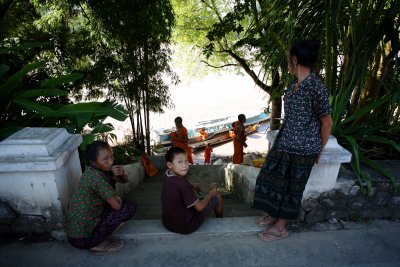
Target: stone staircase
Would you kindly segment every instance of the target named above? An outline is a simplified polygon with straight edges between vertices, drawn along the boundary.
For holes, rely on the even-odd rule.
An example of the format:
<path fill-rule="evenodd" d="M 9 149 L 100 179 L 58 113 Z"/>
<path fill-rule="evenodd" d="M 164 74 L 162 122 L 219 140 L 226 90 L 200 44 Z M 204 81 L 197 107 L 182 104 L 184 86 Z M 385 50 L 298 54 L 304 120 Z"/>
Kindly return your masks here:
<path fill-rule="evenodd" d="M 263 214 L 259 211 L 256 211 L 251 209 L 248 204 L 244 204 L 235 194 L 225 189 L 223 185 L 224 183 L 223 178 L 220 174 L 222 166 L 218 165 L 192 165 L 189 170 L 187 177 L 190 181 L 200 183 L 203 190 L 200 197 L 204 197 L 212 181 L 218 183 L 218 190 L 221 192 L 224 204 L 224 217 L 242 217 L 257 216 Z M 133 220 L 161 220 L 161 203 L 160 198 L 161 192 L 162 180 L 165 170 L 161 170 L 158 174 L 150 178 L 146 177 L 143 183 L 139 184 L 135 189 L 128 193 L 125 197 L 136 202 L 138 204 L 138 208 Z M 209 216 L 214 218 L 214 213 Z"/>

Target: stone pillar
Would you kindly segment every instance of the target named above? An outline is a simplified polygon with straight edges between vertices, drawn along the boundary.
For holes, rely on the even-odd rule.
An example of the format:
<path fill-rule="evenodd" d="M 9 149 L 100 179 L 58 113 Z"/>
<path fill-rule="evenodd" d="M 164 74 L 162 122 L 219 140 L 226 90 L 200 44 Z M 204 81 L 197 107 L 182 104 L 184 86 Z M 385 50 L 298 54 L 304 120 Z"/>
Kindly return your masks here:
<path fill-rule="evenodd" d="M 77 149 L 83 140 L 80 134 L 69 134 L 65 129 L 57 128 L 24 128 L 0 143 L 0 194 L 1 206 L 5 212 L 9 208 L 15 212 L 16 216 L 13 220 L 9 220 L 9 229 L 13 231 L 26 232 L 43 232 L 62 227 L 63 212 L 74 189 L 77 185 L 82 173 Z M 1 211 L 0 216 L 11 216 Z M 2 225 L 3 231 L 6 226 Z"/>

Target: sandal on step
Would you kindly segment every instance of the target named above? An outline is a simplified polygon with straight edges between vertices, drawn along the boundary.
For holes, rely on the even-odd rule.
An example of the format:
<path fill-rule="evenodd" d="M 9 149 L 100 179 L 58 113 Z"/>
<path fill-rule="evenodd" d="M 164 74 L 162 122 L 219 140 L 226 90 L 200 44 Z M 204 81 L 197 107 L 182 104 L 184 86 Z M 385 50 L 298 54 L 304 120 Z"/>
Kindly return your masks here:
<path fill-rule="evenodd" d="M 256 219 L 256 225 L 259 226 L 268 226 L 273 224 L 278 220 L 274 218 L 269 215 L 265 215 L 265 216 L 260 217 Z"/>
<path fill-rule="evenodd" d="M 274 232 L 269 230 L 271 229 L 267 229 L 267 230 L 262 231 L 257 234 L 258 238 L 262 240 L 263 241 L 274 241 L 278 240 L 283 239 L 289 236 L 289 233 L 285 230 L 284 230 L 281 232 Z"/>
<path fill-rule="evenodd" d="M 96 256 L 98 256 L 114 252 L 119 250 L 124 247 L 124 242 L 123 240 L 120 240 L 116 241 L 111 241 L 102 249 L 92 249 L 92 254 Z"/>
<path fill-rule="evenodd" d="M 99 251 L 103 251 L 106 247 L 110 245 L 112 242 L 112 241 L 107 239 L 105 240 L 96 246 L 89 249 L 93 252 Z"/>

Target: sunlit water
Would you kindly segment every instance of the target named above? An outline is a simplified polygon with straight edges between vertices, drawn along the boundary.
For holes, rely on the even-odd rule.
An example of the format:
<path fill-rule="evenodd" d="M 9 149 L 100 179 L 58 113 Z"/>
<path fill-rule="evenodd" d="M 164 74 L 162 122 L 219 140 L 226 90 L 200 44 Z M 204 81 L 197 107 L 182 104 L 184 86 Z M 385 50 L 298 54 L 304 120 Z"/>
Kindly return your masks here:
<path fill-rule="evenodd" d="M 268 99 L 267 95 L 264 91 L 260 90 L 248 76 L 240 76 L 232 74 L 211 74 L 201 79 L 189 81 L 180 76 L 182 82 L 176 86 L 170 86 L 171 98 L 175 106 L 173 109 L 168 109 L 162 114 L 151 114 L 150 121 L 152 132 L 152 144 L 156 143 L 158 139 L 153 130 L 164 128 L 170 128 L 174 126 L 174 118 L 178 116 L 182 116 L 184 126 L 189 129 L 200 121 L 208 120 L 230 116 L 236 116 L 242 112 L 248 117 L 258 114 L 266 107 Z M 257 133 L 248 136 L 248 147 L 244 149 L 247 153 L 252 152 L 265 153 L 267 149 L 265 134 L 268 125 L 264 125 L 258 129 Z M 122 141 L 126 135 L 130 135 L 131 132 L 129 120 L 122 122 L 111 120 L 107 120 L 107 122 L 112 122 L 116 130 L 113 132 L 118 136 L 118 141 Z M 213 158 L 220 156 L 231 156 L 233 153 L 233 145 L 230 141 L 229 143 L 213 148 Z M 204 160 L 202 152 L 194 154 L 195 163 L 202 164 Z"/>

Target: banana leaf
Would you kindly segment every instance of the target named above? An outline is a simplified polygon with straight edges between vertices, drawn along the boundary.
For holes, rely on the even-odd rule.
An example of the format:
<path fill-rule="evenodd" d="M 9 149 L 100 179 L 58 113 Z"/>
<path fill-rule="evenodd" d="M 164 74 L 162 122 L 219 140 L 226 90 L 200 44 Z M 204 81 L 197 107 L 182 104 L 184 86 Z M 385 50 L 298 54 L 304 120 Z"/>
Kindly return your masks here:
<path fill-rule="evenodd" d="M 8 65 L 2 64 L 0 64 L 0 79 L 2 79 L 2 77 L 6 74 L 9 69 L 10 69 Z"/>
<path fill-rule="evenodd" d="M 73 82 L 82 78 L 83 78 L 83 75 L 79 73 L 74 73 L 70 74 L 61 76 L 46 80 L 41 83 L 41 87 L 55 87 L 55 86 L 67 83 Z"/>
<path fill-rule="evenodd" d="M 28 99 L 22 98 L 17 98 L 13 100 L 15 103 L 28 110 L 30 110 L 38 112 L 38 114 L 42 114 L 43 116 L 52 117 L 57 117 L 57 112 L 50 108 L 48 106 L 41 103 L 32 101 Z"/>
<path fill-rule="evenodd" d="M 128 112 L 122 105 L 116 104 L 115 104 L 113 109 L 112 111 L 108 116 L 114 119 L 119 121 L 123 121 L 127 118 L 129 113 Z"/>
<path fill-rule="evenodd" d="M 44 89 L 38 88 L 39 89 L 30 90 L 21 92 L 16 95 L 16 98 L 36 98 L 42 96 L 63 96 L 67 95 L 67 92 L 65 91 L 54 88 L 48 88 Z"/>
<path fill-rule="evenodd" d="M 38 62 L 36 63 L 29 64 L 24 67 L 24 68 L 20 70 L 10 77 L 9 77 L 5 83 L 0 86 L 0 98 L 4 98 L 6 97 L 15 89 L 20 85 L 23 78 L 23 77 L 31 71 L 40 68 L 44 66 L 46 64 L 43 62 Z"/>
<path fill-rule="evenodd" d="M 83 103 L 78 103 L 71 105 L 64 106 L 61 108 L 57 110 L 58 115 L 62 117 L 65 116 L 65 117 L 74 116 L 77 114 L 94 114 L 98 117 L 103 116 L 107 116 L 113 112 L 107 106 L 103 106 L 101 102 L 85 102 Z"/>
<path fill-rule="evenodd" d="M 114 128 L 112 124 L 108 123 L 104 124 L 100 122 L 96 125 L 96 127 L 92 129 L 91 133 L 95 134 L 96 133 L 102 133 L 109 132 L 113 130 L 114 130 Z"/>

